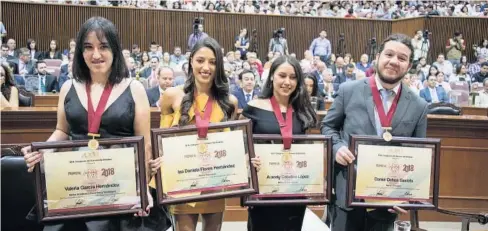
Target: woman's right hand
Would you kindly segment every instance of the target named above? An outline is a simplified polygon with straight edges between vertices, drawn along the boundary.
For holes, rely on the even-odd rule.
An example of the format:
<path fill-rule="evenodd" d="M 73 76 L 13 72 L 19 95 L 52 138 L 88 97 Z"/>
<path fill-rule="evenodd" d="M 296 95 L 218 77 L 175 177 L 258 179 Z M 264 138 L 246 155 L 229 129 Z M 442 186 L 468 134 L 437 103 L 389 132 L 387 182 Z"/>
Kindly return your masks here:
<path fill-rule="evenodd" d="M 29 146 L 22 148 L 22 150 L 21 150 L 24 156 L 24 159 L 26 163 L 28 170 L 28 172 L 33 172 L 35 165 L 41 161 L 42 157 L 42 153 L 38 152 L 39 151 L 33 152 L 31 146 Z"/>
<path fill-rule="evenodd" d="M 154 176 L 161 167 L 161 166 L 163 159 L 162 157 L 158 157 L 157 159 L 151 160 L 149 162 L 150 167 L 151 171 L 151 176 Z"/>
<path fill-rule="evenodd" d="M 251 162 L 258 172 L 260 170 L 261 166 L 261 161 L 259 156 L 255 156 L 257 157 L 251 158 Z"/>

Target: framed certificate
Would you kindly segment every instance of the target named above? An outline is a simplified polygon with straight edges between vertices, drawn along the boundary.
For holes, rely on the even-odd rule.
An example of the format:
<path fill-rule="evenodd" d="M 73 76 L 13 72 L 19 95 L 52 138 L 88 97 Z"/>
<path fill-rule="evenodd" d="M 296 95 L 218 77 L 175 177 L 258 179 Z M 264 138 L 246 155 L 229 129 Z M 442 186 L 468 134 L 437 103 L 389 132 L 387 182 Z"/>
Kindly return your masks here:
<path fill-rule="evenodd" d="M 112 139 L 98 139 L 100 145 L 98 149 L 94 150 L 87 148 L 88 140 L 78 141 L 44 142 L 32 142 L 32 150 L 43 152 L 43 160 L 35 167 L 37 198 L 37 208 L 39 219 L 43 221 L 99 216 L 134 213 L 148 206 L 143 136 Z"/>
<path fill-rule="evenodd" d="M 377 136 L 360 136 L 352 135 L 350 138 L 349 149 L 356 157 L 354 164 L 348 165 L 348 184 L 347 196 L 348 206 L 355 207 L 382 208 L 389 208 L 396 206 L 407 209 L 436 209 L 438 205 L 440 160 L 440 139 L 425 138 L 395 137 L 388 142 Z"/>
<path fill-rule="evenodd" d="M 247 206 L 298 204 L 303 205 L 316 205 L 327 204 L 330 200 L 331 192 L 332 188 L 327 186 L 332 181 L 331 154 L 331 140 L 330 136 L 318 135 L 294 135 L 292 138 L 291 150 L 283 150 L 282 135 L 253 135 L 255 153 L 259 154 L 261 161 L 261 168 L 258 174 L 258 179 L 260 192 L 258 194 L 245 197 L 242 202 Z"/>
<path fill-rule="evenodd" d="M 258 193 L 257 177 L 255 168 L 249 168 L 250 160 L 254 155 L 250 119 L 209 124 L 207 137 L 204 139 L 198 138 L 196 125 L 192 125 L 162 129 L 152 129 L 153 149 L 154 158 L 162 157 L 161 168 L 156 175 L 156 187 L 159 204 L 177 204 L 248 195 Z"/>

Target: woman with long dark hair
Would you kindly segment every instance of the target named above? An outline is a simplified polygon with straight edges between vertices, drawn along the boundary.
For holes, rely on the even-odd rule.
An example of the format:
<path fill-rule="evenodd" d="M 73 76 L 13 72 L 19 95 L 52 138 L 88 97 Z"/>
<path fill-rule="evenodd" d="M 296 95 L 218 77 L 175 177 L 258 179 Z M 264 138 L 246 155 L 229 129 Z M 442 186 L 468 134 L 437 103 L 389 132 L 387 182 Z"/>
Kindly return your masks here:
<path fill-rule="evenodd" d="M 58 46 L 58 42 L 56 40 L 52 40 L 51 39 L 49 48 L 45 53 L 44 51 L 43 59 L 56 59 L 61 60 L 63 59 L 62 54 L 59 50 Z"/>
<path fill-rule="evenodd" d="M 0 66 L 0 74 L 1 96 L 1 102 L 0 106 L 3 108 L 4 107 L 18 107 L 19 105 L 18 94 L 18 90 L 15 85 L 12 74 L 9 67 L 6 63 L 2 63 Z"/>
<path fill-rule="evenodd" d="M 196 43 L 190 55 L 189 62 L 189 70 L 188 77 L 183 87 L 176 87 L 168 89 L 164 92 L 161 101 L 161 127 L 164 128 L 194 124 L 196 120 L 196 116 L 202 115 L 209 102 L 212 109 L 209 120 L 212 123 L 227 121 L 235 118 L 238 106 L 237 100 L 233 95 L 229 94 L 229 83 L 224 71 L 223 54 L 220 46 L 217 41 L 209 37 Z M 203 231 L 219 231 L 221 228 L 225 203 L 225 199 L 219 199 L 189 204 L 184 204 L 173 206 L 171 210 L 175 218 L 175 222 L 174 226 L 177 231 L 188 231 L 195 230 L 197 225 L 199 215 L 201 214 L 203 219 Z M 155 173 L 160 166 L 160 160 L 159 158 L 151 162 L 152 170 Z"/>
<path fill-rule="evenodd" d="M 141 83 L 128 78 L 128 71 L 123 56 L 118 32 L 113 22 L 101 17 L 92 17 L 82 25 L 77 37 L 73 63 L 73 79 L 65 82 L 61 88 L 59 96 L 56 129 L 47 141 L 80 140 L 85 140 L 89 139 L 88 133 L 99 133 L 101 138 L 112 138 L 138 136 L 144 136 L 145 154 L 145 160 L 139 160 L 148 163 L 151 158 L 150 116 L 149 102 L 144 88 Z M 67 230 L 71 231 L 98 230 L 166 230 L 170 225 L 163 208 L 154 201 L 156 191 L 152 190 L 148 195 L 150 206 L 140 209 L 138 213 L 124 215 L 55 221 L 44 224 L 44 230 Z M 32 152 L 30 146 L 22 148 L 29 172 L 33 172 L 35 165 L 42 160 L 42 152 Z M 94 114 L 94 108 L 104 108 L 99 118 L 87 114 Z M 99 127 L 87 125 L 95 123 L 100 120 Z M 148 180 L 150 172 L 147 168 Z M 151 208 L 152 204 L 156 205 Z"/>
<path fill-rule="evenodd" d="M 28 48 L 31 59 L 35 61 L 40 60 L 38 59 L 42 58 L 42 52 L 38 51 L 37 46 L 35 45 L 37 45 L 34 39 L 28 39 L 27 42 L 27 48 Z"/>
<path fill-rule="evenodd" d="M 307 92 L 307 94 L 310 98 L 310 100 L 314 109 L 317 110 L 322 111 L 320 110 L 325 110 L 325 106 L 324 99 L 319 92 L 319 88 L 317 79 L 313 74 L 309 73 L 306 73 L 304 77 L 304 82 Z"/>
<path fill-rule="evenodd" d="M 269 77 L 266 81 L 259 98 L 249 102 L 242 112 L 242 117 L 248 118 L 252 120 L 254 134 L 281 134 L 280 125 L 275 115 L 280 114 L 283 116 L 285 121 L 292 119 L 292 134 L 305 134 L 308 129 L 314 127 L 317 121 L 315 112 L 312 106 L 304 83 L 305 79 L 301 70 L 299 63 L 295 58 L 287 56 L 281 56 L 274 61 L 271 67 Z M 281 206 L 256 206 L 248 208 L 248 231 L 276 231 L 301 230 L 306 207 L 303 205 L 285 205 Z M 257 157 L 252 159 L 253 164 L 258 170 L 260 166 L 259 153 L 257 153 Z"/>

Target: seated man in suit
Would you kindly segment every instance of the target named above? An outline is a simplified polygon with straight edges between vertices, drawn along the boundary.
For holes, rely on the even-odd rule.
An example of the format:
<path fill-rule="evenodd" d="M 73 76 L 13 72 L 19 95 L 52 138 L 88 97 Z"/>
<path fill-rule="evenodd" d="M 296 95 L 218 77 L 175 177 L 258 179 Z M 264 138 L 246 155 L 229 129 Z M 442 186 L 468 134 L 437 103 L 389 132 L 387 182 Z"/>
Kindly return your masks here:
<path fill-rule="evenodd" d="M 72 71 L 72 61 L 70 61 L 67 65 L 67 73 L 61 73 L 59 77 L 58 78 L 57 90 L 59 93 L 62 86 L 67 80 L 72 79 L 73 76 Z"/>
<path fill-rule="evenodd" d="M 354 72 L 355 68 L 354 64 L 348 64 L 347 67 L 346 72 L 341 74 L 337 75 L 334 81 L 334 91 L 337 92 L 338 92 L 340 84 L 344 83 L 345 82 L 351 81 L 356 79 L 355 73 Z"/>
<path fill-rule="evenodd" d="M 149 89 L 146 91 L 149 101 L 151 107 L 159 107 L 160 103 L 159 101 L 161 96 L 167 88 L 169 88 L 173 86 L 174 82 L 174 73 L 172 69 L 168 67 L 163 67 L 159 69 L 159 74 L 158 72 L 157 77 L 159 85 Z"/>
<path fill-rule="evenodd" d="M 157 85 L 157 70 L 158 70 L 160 65 L 160 61 L 158 57 L 154 56 L 150 58 L 150 67 L 148 67 L 142 70 L 140 74 L 140 77 L 148 80 L 148 89 Z"/>
<path fill-rule="evenodd" d="M 428 103 L 432 103 L 445 102 L 445 103 L 449 102 L 446 92 L 442 87 L 438 86 L 437 85 L 437 80 L 436 76 L 429 76 L 428 79 L 428 87 L 425 88 L 421 90 L 419 94 L 421 98 L 425 99 Z"/>
<path fill-rule="evenodd" d="M 345 63 L 343 58 L 341 57 L 337 57 L 337 58 L 334 65 L 332 65 L 332 75 L 337 77 L 339 75 L 343 73 L 344 73 L 345 69 Z"/>
<path fill-rule="evenodd" d="M 26 48 L 21 48 L 20 50 L 19 57 L 18 59 L 14 59 L 9 61 L 14 66 L 14 74 L 18 74 L 22 75 L 33 74 L 36 67 L 34 62 L 31 59 L 30 51 Z"/>
<path fill-rule="evenodd" d="M 323 73 L 328 70 L 327 69 L 326 64 L 323 62 L 320 61 L 316 63 L 316 70 L 312 73 L 315 77 L 318 82 L 318 91 L 320 95 L 320 96 L 324 96 L 324 78 Z"/>
<path fill-rule="evenodd" d="M 238 109 L 242 109 L 247 106 L 247 103 L 259 95 L 259 90 L 254 88 L 256 85 L 254 72 L 253 72 L 249 70 L 244 70 L 239 74 L 238 78 L 240 82 L 241 87 L 236 89 L 233 93 L 233 94 L 238 100 Z"/>
<path fill-rule="evenodd" d="M 45 62 L 43 61 L 38 61 L 36 65 L 37 74 L 39 78 L 39 82 L 38 91 L 41 92 L 56 92 L 57 88 L 57 81 L 55 76 L 50 75 L 47 71 L 47 66 Z"/>

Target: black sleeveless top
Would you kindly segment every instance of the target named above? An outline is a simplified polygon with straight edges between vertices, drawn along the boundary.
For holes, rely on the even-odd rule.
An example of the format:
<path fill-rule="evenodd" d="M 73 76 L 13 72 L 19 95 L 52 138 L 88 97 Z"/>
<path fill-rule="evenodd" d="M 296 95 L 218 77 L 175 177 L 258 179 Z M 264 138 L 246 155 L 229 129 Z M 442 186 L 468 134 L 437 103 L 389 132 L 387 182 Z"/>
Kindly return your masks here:
<path fill-rule="evenodd" d="M 276 134 L 281 135 L 280 127 L 278 122 L 273 111 L 270 111 L 249 105 L 247 105 L 243 110 L 242 115 L 252 120 L 253 134 Z M 293 134 L 305 134 L 306 131 L 294 111 L 292 114 L 293 119 L 292 123 L 293 129 Z M 282 113 L 284 119 L 286 120 L 286 113 Z"/>
<path fill-rule="evenodd" d="M 124 91 L 105 111 L 102 115 L 101 122 L 99 130 L 100 138 L 110 138 L 134 136 L 135 103 L 130 88 L 130 84 Z M 81 103 L 74 86 L 72 85 L 65 99 L 64 103 L 66 118 L 69 125 L 69 134 L 72 140 L 78 140 L 89 139 L 88 135 L 88 113 Z"/>

